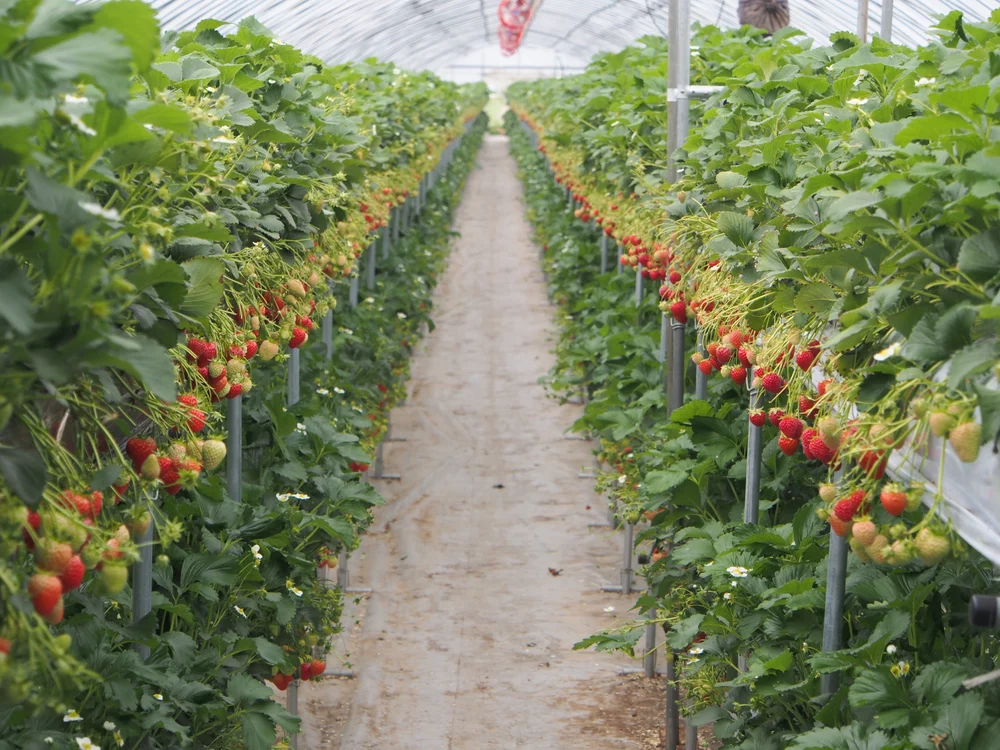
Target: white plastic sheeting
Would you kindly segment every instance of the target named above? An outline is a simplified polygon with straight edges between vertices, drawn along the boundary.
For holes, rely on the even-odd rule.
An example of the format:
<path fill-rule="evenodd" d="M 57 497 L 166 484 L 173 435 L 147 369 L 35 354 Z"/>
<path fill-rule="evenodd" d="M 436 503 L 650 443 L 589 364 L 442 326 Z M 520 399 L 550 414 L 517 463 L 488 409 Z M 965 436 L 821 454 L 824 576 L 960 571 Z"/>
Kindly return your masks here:
<path fill-rule="evenodd" d="M 283 41 L 293 44 L 331 63 L 376 56 L 410 68 L 444 69 L 451 61 L 485 47 L 497 47 L 497 0 L 152 0 L 166 29 L 189 29 L 205 18 L 236 21 L 253 14 Z M 524 47 L 547 49 L 587 61 L 595 52 L 617 50 L 645 34 L 667 34 L 667 0 L 544 0 L 526 37 Z M 985 20 L 996 6 L 981 0 L 962 0 L 954 3 L 919 0 L 896 0 L 894 7 L 893 40 L 909 44 L 923 43 L 934 17 L 959 9 L 973 20 Z M 792 25 L 824 43 L 832 32 L 857 30 L 857 3 L 850 0 L 790 0 Z M 691 21 L 728 27 L 737 26 L 737 0 L 699 0 L 690 4 Z M 878 31 L 881 14 L 881 0 L 870 0 L 869 35 Z"/>

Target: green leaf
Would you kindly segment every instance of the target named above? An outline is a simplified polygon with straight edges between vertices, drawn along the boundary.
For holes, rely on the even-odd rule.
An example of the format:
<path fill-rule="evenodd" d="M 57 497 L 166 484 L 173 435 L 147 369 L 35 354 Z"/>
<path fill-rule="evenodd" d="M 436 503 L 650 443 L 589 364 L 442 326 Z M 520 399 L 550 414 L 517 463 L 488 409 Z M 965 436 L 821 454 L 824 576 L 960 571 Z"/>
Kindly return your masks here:
<path fill-rule="evenodd" d="M 154 9 L 147 3 L 140 0 L 110 0 L 101 4 L 95 16 L 95 23 L 100 26 L 111 28 L 120 34 L 131 51 L 132 58 L 139 72 L 143 72 L 150 64 L 159 50 L 160 32 Z"/>
<path fill-rule="evenodd" d="M 682 649 L 686 648 L 700 631 L 702 621 L 704 620 L 704 615 L 699 614 L 695 614 L 684 619 L 672 627 L 666 638 L 667 643 L 673 648 L 678 649 Z"/>
<path fill-rule="evenodd" d="M 284 652 L 280 646 L 262 637 L 258 637 L 254 639 L 258 654 L 263 660 L 272 665 L 284 664 L 285 660 L 285 656 Z"/>
<path fill-rule="evenodd" d="M 837 298 L 836 292 L 830 286 L 817 282 L 804 285 L 795 298 L 795 307 L 798 311 L 810 314 L 828 312 Z"/>
<path fill-rule="evenodd" d="M 111 464 L 104 467 L 94 474 L 89 483 L 92 489 L 103 491 L 117 481 L 122 472 L 123 466 L 116 464 Z"/>
<path fill-rule="evenodd" d="M 89 352 L 86 360 L 90 365 L 114 367 L 126 371 L 135 377 L 154 395 L 164 401 L 171 402 L 175 401 L 177 396 L 173 362 L 167 350 L 161 345 L 151 339 L 141 335 L 111 341 L 102 349 Z"/>
<path fill-rule="evenodd" d="M 973 389 L 976 393 L 979 407 L 982 415 L 983 437 L 988 440 L 996 436 L 1000 430 L 1000 391 L 990 389 L 977 383 L 973 383 Z"/>
<path fill-rule="evenodd" d="M 968 670 L 959 664 L 946 661 L 938 661 L 930 664 L 922 669 L 913 682 L 913 690 L 918 699 L 932 705 L 943 703 L 952 697 L 961 687 L 962 682 L 969 677 Z"/>
<path fill-rule="evenodd" d="M 826 207 L 824 219 L 831 221 L 837 221 L 880 202 L 883 198 L 877 193 L 866 191 L 855 191 L 847 194 L 836 199 Z"/>
<path fill-rule="evenodd" d="M 140 124 L 146 124 L 180 134 L 186 134 L 190 132 L 193 123 L 189 114 L 181 108 L 170 104 L 159 102 L 155 102 L 136 110 L 132 114 L 133 119 Z"/>
<path fill-rule="evenodd" d="M 649 472 L 644 479 L 644 485 L 648 493 L 656 495 L 665 493 L 673 489 L 684 481 L 688 476 L 688 472 L 675 469 L 668 469 Z"/>
<path fill-rule="evenodd" d="M 210 258 L 199 257 L 188 260 L 181 264 L 188 276 L 188 291 L 181 309 L 185 313 L 194 317 L 206 317 L 218 306 L 224 292 L 222 278 L 225 272 L 225 266 L 221 260 Z"/>
<path fill-rule="evenodd" d="M 986 371 L 997 362 L 997 343 L 995 339 L 980 339 L 958 351 L 950 361 L 947 380 L 949 388 L 956 389 L 970 376 Z"/>
<path fill-rule="evenodd" d="M 0 446 L 0 473 L 9 487 L 28 507 L 35 507 L 41 499 L 48 478 L 46 463 L 40 454 L 34 451 L 10 448 Z"/>
<path fill-rule="evenodd" d="M 747 182 L 746 176 L 732 171 L 721 171 L 716 176 L 716 181 L 720 188 L 729 190 L 744 186 Z"/>
<path fill-rule="evenodd" d="M 34 328 L 34 291 L 31 283 L 24 271 L 14 260 L 8 258 L 0 261 L 0 317 L 7 322 L 11 329 L 21 336 L 28 336 Z"/>
<path fill-rule="evenodd" d="M 971 130 L 969 122 L 959 115 L 954 113 L 941 113 L 939 114 L 920 116 L 909 119 L 906 124 L 895 136 L 895 143 L 900 146 L 904 146 L 915 140 L 937 141 L 942 136 L 956 130 Z"/>
<path fill-rule="evenodd" d="M 75 35 L 36 54 L 34 60 L 43 67 L 50 78 L 56 83 L 72 83 L 89 79 L 106 92 L 109 103 L 120 107 L 127 103 L 130 85 L 132 53 L 125 45 L 121 34 L 110 29 L 99 29 L 92 32 Z"/>
<path fill-rule="evenodd" d="M 231 556 L 219 556 L 208 554 L 190 554 L 182 563 L 180 586 L 186 588 L 197 582 L 221 586 L 230 586 L 234 583 L 240 567 L 239 559 Z"/>
<path fill-rule="evenodd" d="M 721 212 L 717 219 L 717 228 L 734 244 L 741 247 L 748 247 L 755 239 L 755 226 L 753 220 L 744 214 L 732 212 Z"/>
<path fill-rule="evenodd" d="M 195 55 L 188 55 L 181 59 L 181 76 L 180 81 L 197 81 L 214 79 L 218 77 L 220 73 L 218 69 L 202 57 Z"/>
<path fill-rule="evenodd" d="M 963 242 L 959 253 L 958 262 L 959 269 L 973 279 L 979 281 L 987 281 L 1000 273 L 1000 230 L 992 229 L 970 237 Z"/>
<path fill-rule="evenodd" d="M 260 713 L 248 710 L 242 717 L 243 732 L 247 750 L 269 750 L 273 747 L 276 737 L 276 730 L 270 719 Z"/>
<path fill-rule="evenodd" d="M 271 700 L 274 694 L 269 687 L 259 680 L 256 680 L 248 674 L 238 673 L 229 678 L 229 683 L 226 687 L 226 694 L 238 704 L 247 705 L 256 701 L 262 701 Z"/>

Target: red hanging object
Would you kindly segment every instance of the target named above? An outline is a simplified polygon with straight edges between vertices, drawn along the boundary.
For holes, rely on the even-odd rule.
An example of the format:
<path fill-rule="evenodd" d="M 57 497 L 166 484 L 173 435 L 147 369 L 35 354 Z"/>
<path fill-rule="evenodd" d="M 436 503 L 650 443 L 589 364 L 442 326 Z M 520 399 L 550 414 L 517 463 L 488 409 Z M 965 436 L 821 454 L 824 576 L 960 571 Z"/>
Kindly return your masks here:
<path fill-rule="evenodd" d="M 502 53 L 506 56 L 511 56 L 517 51 L 532 15 L 534 4 L 533 0 L 500 0 L 498 8 L 498 36 Z"/>

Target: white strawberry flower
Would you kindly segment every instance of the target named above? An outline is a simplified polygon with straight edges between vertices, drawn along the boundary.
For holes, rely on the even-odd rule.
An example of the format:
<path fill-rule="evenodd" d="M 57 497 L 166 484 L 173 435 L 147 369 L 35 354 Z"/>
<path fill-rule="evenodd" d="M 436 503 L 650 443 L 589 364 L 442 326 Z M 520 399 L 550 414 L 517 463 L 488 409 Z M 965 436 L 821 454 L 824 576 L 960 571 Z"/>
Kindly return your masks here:
<path fill-rule="evenodd" d="M 732 594 L 729 592 L 725 592 L 723 595 L 723 599 L 727 601 L 733 600 L 732 599 Z"/>
<path fill-rule="evenodd" d="M 334 387 L 333 391 L 339 395 L 343 395 L 346 391 L 343 389 L 338 387 Z"/>
<path fill-rule="evenodd" d="M 931 86 L 937 83 L 935 77 L 926 78 L 928 77 L 922 77 L 915 82 L 918 87 L 924 87 Z"/>
<path fill-rule="evenodd" d="M 328 389 L 324 388 L 318 388 L 316 392 L 319 395 L 327 396 L 330 395 L 330 391 Z"/>
<path fill-rule="evenodd" d="M 695 646 L 689 649 L 689 653 L 696 656 L 704 653 L 704 648 Z"/>
<path fill-rule="evenodd" d="M 76 743 L 78 746 L 79 750 L 100 750 L 100 747 L 92 742 L 89 737 L 79 737 L 75 739 Z"/>
<path fill-rule="evenodd" d="M 897 647 L 893 644 L 888 644 L 886 648 L 886 653 L 890 655 L 894 655 L 897 651 Z"/>
<path fill-rule="evenodd" d="M 155 693 L 153 696 L 155 700 L 160 701 L 162 702 L 164 699 L 163 695 L 159 693 Z"/>
<path fill-rule="evenodd" d="M 742 566 L 731 566 L 726 569 L 733 577 L 738 578 L 745 578 L 749 576 L 749 570 Z"/>
<path fill-rule="evenodd" d="M 241 616 L 245 619 L 247 619 L 247 615 L 244 609 L 238 606 L 234 606 L 234 610 Z"/>
<path fill-rule="evenodd" d="M 407 318 L 406 314 L 402 312 L 397 312 L 397 317 L 402 320 Z"/>
<path fill-rule="evenodd" d="M 103 728 L 107 731 L 113 731 L 117 728 L 115 723 L 111 721 L 105 721 L 103 724 Z"/>
<path fill-rule="evenodd" d="M 63 721 L 64 723 L 68 723 L 82 721 L 83 717 L 74 709 L 70 709 L 64 714 Z"/>

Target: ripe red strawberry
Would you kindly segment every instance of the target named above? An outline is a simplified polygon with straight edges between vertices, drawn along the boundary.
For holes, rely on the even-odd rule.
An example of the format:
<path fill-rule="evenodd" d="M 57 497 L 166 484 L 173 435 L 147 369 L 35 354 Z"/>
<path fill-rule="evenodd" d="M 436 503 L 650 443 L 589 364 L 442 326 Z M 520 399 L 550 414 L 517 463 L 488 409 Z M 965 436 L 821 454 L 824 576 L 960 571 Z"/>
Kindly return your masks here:
<path fill-rule="evenodd" d="M 832 379 L 828 378 L 823 380 L 818 384 L 817 389 L 820 396 L 825 396 L 828 390 L 829 386 L 833 383 Z"/>
<path fill-rule="evenodd" d="M 825 465 L 829 465 L 834 460 L 836 453 L 824 442 L 820 436 L 816 435 L 811 440 L 809 446 L 810 452 L 814 459 L 818 460 Z"/>
<path fill-rule="evenodd" d="M 698 367 L 702 374 L 706 376 L 710 376 L 713 372 L 713 368 L 711 360 L 703 360 L 698 363 Z"/>
<path fill-rule="evenodd" d="M 87 517 L 92 515 L 92 505 L 89 498 L 72 491 L 68 490 L 63 493 L 63 499 L 64 503 L 67 507 L 76 509 L 80 516 Z"/>
<path fill-rule="evenodd" d="M 193 361 L 199 361 L 206 351 L 207 343 L 201 339 L 195 338 L 190 338 L 187 343 L 187 347 L 193 355 Z"/>
<path fill-rule="evenodd" d="M 799 443 L 797 439 L 783 435 L 779 436 L 779 447 L 782 452 L 789 456 L 793 455 L 797 450 Z"/>
<path fill-rule="evenodd" d="M 103 508 L 103 493 L 99 491 L 92 491 L 90 500 L 91 508 L 91 517 L 95 518 L 100 515 Z"/>
<path fill-rule="evenodd" d="M 281 691 L 285 691 L 292 680 L 291 676 L 286 674 L 278 673 L 272 676 L 271 680 L 277 689 Z"/>
<path fill-rule="evenodd" d="M 187 426 L 190 431 L 197 433 L 202 431 L 205 426 L 205 413 L 198 409 L 193 408 L 189 410 L 187 418 Z"/>
<path fill-rule="evenodd" d="M 802 434 L 803 428 L 803 424 L 801 420 L 793 416 L 784 416 L 779 422 L 778 426 L 780 431 L 786 436 L 797 440 Z"/>
<path fill-rule="evenodd" d="M 325 672 L 326 665 L 325 661 L 318 659 L 314 659 L 311 663 L 311 667 L 312 675 L 314 679 L 319 676 Z"/>
<path fill-rule="evenodd" d="M 749 416 L 749 420 L 751 424 L 757 427 L 762 427 L 766 420 L 766 416 L 763 410 L 760 409 L 750 410 Z"/>
<path fill-rule="evenodd" d="M 29 511 L 26 524 L 22 531 L 23 539 L 29 551 L 35 549 L 35 538 L 31 531 L 37 532 L 41 525 L 41 519 L 40 514 L 34 511 Z"/>
<path fill-rule="evenodd" d="M 41 569 L 59 575 L 64 571 L 73 556 L 73 550 L 69 544 L 46 538 L 42 538 L 38 542 L 34 553 L 37 566 Z"/>
<path fill-rule="evenodd" d="M 126 476 L 123 482 L 112 485 L 112 489 L 116 495 L 115 504 L 117 505 L 127 491 L 130 485 L 130 479 Z"/>
<path fill-rule="evenodd" d="M 385 384 L 379 383 L 377 387 L 378 387 L 379 391 L 384 394 L 388 392 L 388 388 Z"/>
<path fill-rule="evenodd" d="M 736 366 L 730 369 L 730 376 L 734 383 L 740 386 L 745 385 L 747 377 L 747 371 L 745 367 L 741 366 Z"/>
<path fill-rule="evenodd" d="M 799 397 L 799 411 L 805 415 L 806 417 L 811 419 L 815 417 L 815 401 L 803 395 Z"/>
<path fill-rule="evenodd" d="M 786 384 L 783 378 L 775 372 L 765 373 L 762 382 L 762 388 L 772 394 L 776 394 L 783 390 Z"/>
<path fill-rule="evenodd" d="M 229 359 L 246 359 L 246 352 L 244 346 L 234 345 L 230 345 L 227 350 Z"/>
<path fill-rule="evenodd" d="M 300 678 L 304 681 L 310 680 L 312 676 L 311 661 L 309 662 L 303 662 L 300 666 Z"/>
<path fill-rule="evenodd" d="M 669 308 L 671 314 L 675 321 L 682 324 L 686 324 L 687 320 L 686 304 L 683 300 L 679 300 L 672 303 Z"/>
<path fill-rule="evenodd" d="M 11 647 L 11 643 L 8 639 L 4 638 L 0 638 L 0 652 L 6 655 L 10 654 Z"/>
<path fill-rule="evenodd" d="M 130 438 L 126 444 L 126 452 L 132 460 L 134 468 L 139 471 L 148 457 L 156 452 L 157 448 L 155 441 L 150 438 Z"/>
<path fill-rule="evenodd" d="M 253 340 L 247 341 L 245 346 L 246 354 L 246 359 L 249 360 L 253 358 L 256 354 L 258 350 L 259 346 L 257 342 Z"/>
<path fill-rule="evenodd" d="M 225 394 L 227 399 L 232 399 L 242 394 L 243 390 L 243 385 L 240 383 L 231 383 L 228 392 Z"/>
<path fill-rule="evenodd" d="M 857 513 L 865 501 L 866 496 L 863 490 L 855 490 L 848 496 L 838 501 L 834 507 L 834 513 L 841 521 L 851 521 Z"/>
<path fill-rule="evenodd" d="M 300 327 L 293 328 L 293 330 L 291 338 L 288 344 L 290 348 L 295 349 L 301 347 L 308 337 L 307 331 Z"/>
<path fill-rule="evenodd" d="M 41 573 L 35 573 L 28 581 L 28 592 L 31 598 L 36 613 L 45 618 L 51 617 L 62 600 L 62 584 L 57 576 Z"/>
<path fill-rule="evenodd" d="M 851 521 L 843 521 L 835 515 L 830 515 L 829 521 L 832 529 L 839 537 L 845 537 L 850 534 L 853 524 Z"/>
<path fill-rule="evenodd" d="M 807 372 L 811 369 L 817 357 L 816 354 L 809 350 L 802 350 L 795 356 L 795 362 L 800 369 Z"/>
<path fill-rule="evenodd" d="M 212 360 L 216 358 L 218 351 L 217 347 L 215 343 L 208 342 L 205 346 L 203 354 L 198 357 L 198 366 L 207 366 Z"/>
<path fill-rule="evenodd" d="M 884 475 L 886 466 L 888 459 L 888 452 L 881 450 L 870 450 L 864 452 L 858 460 L 858 465 L 864 470 L 866 474 L 875 479 L 881 479 Z"/>
<path fill-rule="evenodd" d="M 179 482 L 180 476 L 173 460 L 167 457 L 158 457 L 159 471 L 159 480 L 163 483 L 168 494 L 175 495 L 181 488 Z"/>
<path fill-rule="evenodd" d="M 816 431 L 810 427 L 803 430 L 800 439 L 803 451 L 803 452 L 807 459 L 814 459 L 815 456 L 811 449 L 811 445 L 812 441 L 817 435 Z"/>
<path fill-rule="evenodd" d="M 669 275 L 669 279 L 671 284 L 676 284 L 680 281 L 682 277 L 680 273 L 676 271 L 671 271 Z"/>
<path fill-rule="evenodd" d="M 83 580 L 86 568 L 80 556 L 74 555 L 70 559 L 66 566 L 59 577 L 64 592 L 70 591 L 80 586 Z"/>
<path fill-rule="evenodd" d="M 717 370 L 721 370 L 722 364 L 718 359 L 716 353 L 712 353 L 709 359 L 709 361 L 713 369 Z"/>
<path fill-rule="evenodd" d="M 880 500 L 883 507 L 890 515 L 897 516 L 901 515 L 906 507 L 908 498 L 904 488 L 897 484 L 888 484 L 882 490 L 880 496 Z"/>
<path fill-rule="evenodd" d="M 738 359 L 743 366 L 748 368 L 752 367 L 755 361 L 755 357 L 749 347 L 743 346 L 739 346 L 737 353 Z"/>
<path fill-rule="evenodd" d="M 785 415 L 784 411 L 778 408 L 772 408 L 768 410 L 768 418 L 773 426 L 778 427 L 780 423 L 780 421 Z"/>
<path fill-rule="evenodd" d="M 737 330 L 733 330 L 725 335 L 724 340 L 731 348 L 738 350 L 742 345 L 745 339 L 742 333 Z"/>
<path fill-rule="evenodd" d="M 716 350 L 715 355 L 720 363 L 724 364 L 728 362 L 732 355 L 732 349 L 725 345 L 720 345 Z"/>
<path fill-rule="evenodd" d="M 197 397 L 193 394 L 182 394 L 177 397 L 177 402 L 189 407 L 194 407 L 198 405 Z"/>

